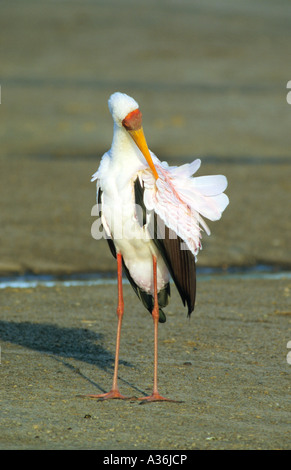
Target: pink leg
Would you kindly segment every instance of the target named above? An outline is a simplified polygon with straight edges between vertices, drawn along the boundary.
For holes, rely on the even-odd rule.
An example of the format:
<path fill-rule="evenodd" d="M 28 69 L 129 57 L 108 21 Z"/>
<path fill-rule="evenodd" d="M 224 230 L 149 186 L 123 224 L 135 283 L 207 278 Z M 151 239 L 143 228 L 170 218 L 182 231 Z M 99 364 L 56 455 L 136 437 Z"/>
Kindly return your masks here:
<path fill-rule="evenodd" d="M 118 287 L 118 303 L 117 310 L 118 322 L 116 343 L 116 347 L 115 360 L 113 380 L 112 388 L 109 392 L 102 394 L 98 394 L 84 395 L 87 397 L 92 398 L 96 398 L 101 400 L 112 399 L 129 399 L 132 397 L 126 397 L 120 394 L 117 383 L 118 375 L 119 353 L 120 343 L 121 329 L 122 321 L 124 310 L 123 291 L 122 286 L 122 256 L 119 252 L 117 255 Z"/>
<path fill-rule="evenodd" d="M 158 333 L 159 311 L 158 299 L 157 286 L 157 260 L 155 256 L 153 256 L 153 267 L 154 289 L 154 305 L 152 313 L 154 324 L 154 372 L 153 393 L 149 396 L 148 396 L 139 399 L 146 402 L 161 401 L 168 401 L 175 402 L 175 400 L 169 399 L 162 396 L 158 393 Z"/>

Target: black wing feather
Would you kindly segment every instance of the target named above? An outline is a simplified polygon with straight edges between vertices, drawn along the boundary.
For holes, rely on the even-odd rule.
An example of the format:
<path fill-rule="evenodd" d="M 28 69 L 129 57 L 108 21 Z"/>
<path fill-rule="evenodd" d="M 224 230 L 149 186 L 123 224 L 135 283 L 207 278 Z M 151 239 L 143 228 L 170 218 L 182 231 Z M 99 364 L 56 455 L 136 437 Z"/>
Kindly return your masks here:
<path fill-rule="evenodd" d="M 166 226 L 157 214 L 154 214 L 154 233 L 153 240 L 160 252 L 167 266 L 183 302 L 188 308 L 188 315 L 190 316 L 195 307 L 196 285 L 196 269 L 195 258 L 189 249 L 182 249 L 183 245 L 182 246 L 183 241 L 179 236 Z M 135 182 L 135 192 L 136 204 L 140 205 L 143 209 L 143 220 L 146 209 L 143 198 L 144 189 L 141 184 L 138 177 Z"/>

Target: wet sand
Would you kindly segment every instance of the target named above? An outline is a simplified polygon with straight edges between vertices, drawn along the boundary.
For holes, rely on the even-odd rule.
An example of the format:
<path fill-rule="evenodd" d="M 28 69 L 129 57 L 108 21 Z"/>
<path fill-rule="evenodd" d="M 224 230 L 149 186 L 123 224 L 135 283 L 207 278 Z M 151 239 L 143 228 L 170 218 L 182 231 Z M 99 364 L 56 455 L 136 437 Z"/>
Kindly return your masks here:
<path fill-rule="evenodd" d="M 287 59 L 290 54 L 290 4 L 286 1 L 273 2 L 237 1 L 231 5 L 225 1 L 133 2 L 93 2 L 27 2 L 15 5 L 3 0 L 0 19 L 1 83 L 0 215 L 1 219 L 0 275 L 114 272 L 115 263 L 104 240 L 96 241 L 91 237 L 91 209 L 95 202 L 95 185 L 89 182 L 112 138 L 112 122 L 107 107 L 108 95 L 117 90 L 132 94 L 141 105 L 148 144 L 158 157 L 176 165 L 200 157 L 203 163 L 198 175 L 220 173 L 227 175 L 230 204 L 221 221 L 211 224 L 212 237 L 204 236 L 198 266 L 222 267 L 264 264 L 287 268 L 291 266 L 290 233 L 291 107 L 286 100 L 286 84 L 291 78 Z M 189 324 L 174 288 L 167 321 L 160 329 L 160 392 L 184 401 L 180 404 L 166 403 L 140 406 L 137 401 L 100 403 L 75 397 L 79 394 L 106 390 L 111 386 L 116 322 L 116 286 L 1 289 L 0 345 L 1 349 L 1 448 L 188 449 L 287 449 L 290 445 L 290 366 L 287 362 L 287 343 L 290 339 L 290 280 L 231 280 L 218 277 L 209 282 L 200 277 L 198 287 L 197 307 Z M 126 311 L 121 353 L 120 384 L 122 392 L 140 396 L 150 391 L 152 380 L 152 322 L 129 287 L 125 286 Z M 153 429 L 158 428 L 158 440 L 153 439 Z"/>

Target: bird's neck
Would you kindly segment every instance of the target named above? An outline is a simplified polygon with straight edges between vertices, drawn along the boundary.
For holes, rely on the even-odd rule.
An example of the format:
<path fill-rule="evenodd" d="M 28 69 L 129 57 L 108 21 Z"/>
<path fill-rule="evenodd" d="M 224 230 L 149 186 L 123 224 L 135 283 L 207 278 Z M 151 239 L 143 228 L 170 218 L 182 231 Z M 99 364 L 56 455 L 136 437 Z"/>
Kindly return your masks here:
<path fill-rule="evenodd" d="M 114 125 L 114 131 L 112 144 L 111 149 L 111 157 L 113 162 L 121 168 L 125 170 L 127 174 L 134 174 L 138 171 L 142 169 L 148 167 L 145 159 L 140 151 L 126 130 L 122 127 Z"/>

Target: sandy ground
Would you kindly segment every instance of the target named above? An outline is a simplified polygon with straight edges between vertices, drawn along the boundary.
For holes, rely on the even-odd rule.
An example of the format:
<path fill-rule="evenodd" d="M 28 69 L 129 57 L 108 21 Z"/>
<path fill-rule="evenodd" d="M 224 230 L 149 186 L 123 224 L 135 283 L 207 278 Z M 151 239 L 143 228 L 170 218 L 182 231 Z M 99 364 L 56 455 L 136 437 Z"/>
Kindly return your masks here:
<path fill-rule="evenodd" d="M 15 3 L 5 0 L 1 2 L 0 27 L 1 82 L 0 129 L 0 275 L 85 273 L 115 271 L 115 263 L 104 241 L 95 241 L 91 235 L 91 209 L 95 202 L 95 188 L 89 179 L 112 140 L 112 121 L 107 108 L 108 96 L 117 90 L 132 94 L 141 105 L 148 145 L 162 159 L 176 165 L 200 157 L 203 163 L 198 175 L 220 173 L 227 175 L 230 204 L 221 221 L 211 224 L 212 236 L 204 238 L 198 266 L 228 267 L 267 264 L 290 269 L 291 106 L 287 102 L 287 81 L 291 80 L 290 53 L 290 1 L 241 1 L 132 1 L 74 1 L 28 1 Z M 287 448 L 290 444 L 290 366 L 286 360 L 290 329 L 290 280 L 227 280 L 199 281 L 197 308 L 189 324 L 173 288 L 173 299 L 168 311 L 168 322 L 160 327 L 160 391 L 184 402 L 179 404 L 139 405 L 137 401 L 100 403 L 75 397 L 79 393 L 107 390 L 111 383 L 115 335 L 115 286 L 0 290 L 1 397 L 1 448 L 93 448 L 106 449 Z M 125 290 L 127 308 L 121 354 L 120 385 L 124 392 L 137 395 L 150 392 L 152 376 L 152 321 L 136 300 L 128 285 Z M 157 442 L 152 439 L 155 427 L 159 429 Z"/>
<path fill-rule="evenodd" d="M 159 384 L 161 393 L 184 403 L 156 403 L 140 405 L 138 401 L 119 401 L 99 402 L 93 399 L 79 398 L 77 394 L 100 393 L 111 388 L 115 344 L 115 298 L 112 294 L 112 286 L 71 288 L 65 287 L 26 289 L 7 289 L 2 294 L 2 318 L 0 322 L 1 352 L 1 431 L 0 444 L 1 448 L 151 449 L 287 449 L 290 445 L 290 366 L 287 362 L 287 342 L 290 338 L 290 305 L 291 281 L 200 281 L 196 310 L 189 322 L 175 293 L 168 311 L 167 322 L 160 326 L 159 345 Z M 151 393 L 153 369 L 153 326 L 149 314 L 138 304 L 130 286 L 125 286 L 126 309 L 121 346 L 119 385 L 122 393 L 139 397 Z"/>

